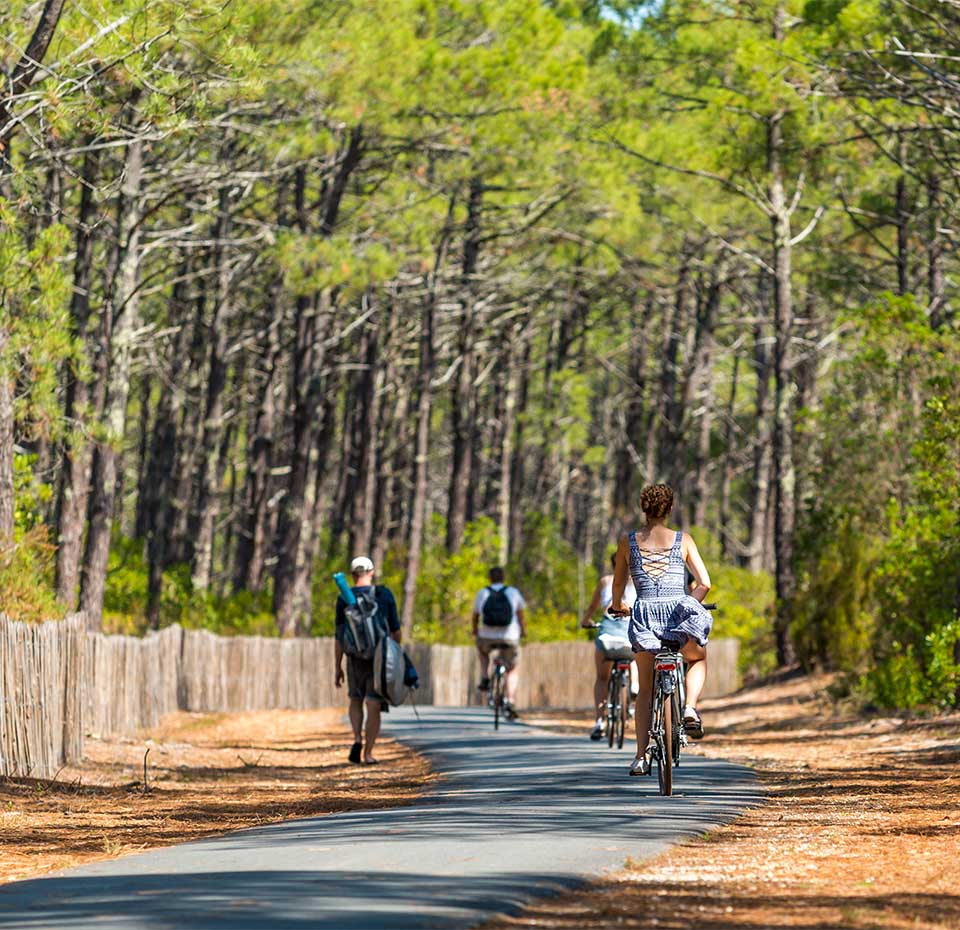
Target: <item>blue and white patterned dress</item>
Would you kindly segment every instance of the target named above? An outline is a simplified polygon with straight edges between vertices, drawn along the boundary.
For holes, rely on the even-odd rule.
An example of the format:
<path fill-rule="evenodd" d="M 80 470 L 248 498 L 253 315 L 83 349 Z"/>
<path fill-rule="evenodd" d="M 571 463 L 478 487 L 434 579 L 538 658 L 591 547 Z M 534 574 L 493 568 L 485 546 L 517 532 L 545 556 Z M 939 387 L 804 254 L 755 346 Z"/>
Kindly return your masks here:
<path fill-rule="evenodd" d="M 661 647 L 661 640 L 668 640 L 681 645 L 691 638 L 702 646 L 706 645 L 712 626 L 712 616 L 698 601 L 686 592 L 686 575 L 681 545 L 682 533 L 678 531 L 670 549 L 645 549 L 640 546 L 635 531 L 629 534 L 630 571 L 637 594 L 629 625 L 629 637 L 634 652 L 658 652 Z"/>

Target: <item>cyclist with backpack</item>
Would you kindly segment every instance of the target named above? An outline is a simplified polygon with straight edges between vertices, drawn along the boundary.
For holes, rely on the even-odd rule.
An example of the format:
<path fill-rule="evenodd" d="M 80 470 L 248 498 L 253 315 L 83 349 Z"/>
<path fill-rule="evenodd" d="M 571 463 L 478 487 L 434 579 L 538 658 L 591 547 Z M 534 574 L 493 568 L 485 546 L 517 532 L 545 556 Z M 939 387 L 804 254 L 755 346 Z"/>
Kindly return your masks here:
<path fill-rule="evenodd" d="M 381 724 L 381 710 L 386 700 L 375 688 L 374 655 L 379 641 L 388 636 L 399 642 L 401 638 L 399 617 L 395 597 L 387 586 L 374 585 L 375 566 L 367 556 L 357 556 L 351 564 L 353 604 L 348 604 L 342 593 L 336 603 L 335 687 L 339 689 L 344 681 L 344 657 L 346 657 L 346 677 L 350 701 L 349 714 L 355 740 L 348 756 L 351 763 L 373 765 L 379 761 L 372 755 Z M 364 730 L 364 704 L 366 708 L 366 726 Z"/>
<path fill-rule="evenodd" d="M 493 567 L 489 573 L 490 584 L 478 592 L 475 600 L 472 619 L 473 631 L 480 659 L 481 680 L 478 687 L 482 691 L 490 690 L 489 663 L 491 650 L 499 649 L 507 669 L 505 713 L 512 719 L 518 717 L 514 706 L 518 684 L 519 642 L 526 634 L 524 612 L 526 603 L 518 589 L 504 583 L 504 570 L 500 567 Z"/>

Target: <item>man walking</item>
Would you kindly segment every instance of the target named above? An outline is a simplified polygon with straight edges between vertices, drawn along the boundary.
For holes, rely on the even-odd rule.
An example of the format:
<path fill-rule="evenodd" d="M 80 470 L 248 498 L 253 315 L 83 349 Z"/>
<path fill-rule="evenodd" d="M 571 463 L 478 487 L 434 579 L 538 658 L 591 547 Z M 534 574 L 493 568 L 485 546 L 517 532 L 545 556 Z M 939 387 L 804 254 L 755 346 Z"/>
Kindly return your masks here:
<path fill-rule="evenodd" d="M 345 634 L 347 625 L 347 604 L 341 594 L 336 603 L 335 687 L 340 688 L 344 679 L 343 660 L 346 656 L 346 676 L 350 701 L 349 715 L 355 739 L 349 755 L 350 763 L 377 764 L 373 751 L 381 727 L 381 710 L 385 700 L 375 689 L 373 659 L 346 654 L 343 644 L 349 640 Z M 367 556 L 358 556 L 351 562 L 352 590 L 357 599 L 357 608 L 365 613 L 383 636 L 389 635 L 399 643 L 401 638 L 400 623 L 395 598 L 388 587 L 374 584 L 375 567 Z M 366 709 L 366 726 L 364 730 L 364 705 Z"/>
<path fill-rule="evenodd" d="M 490 584 L 478 593 L 475 600 L 472 621 L 473 632 L 479 653 L 481 678 L 478 689 L 485 691 L 490 688 L 489 671 L 490 654 L 495 648 L 499 651 L 507 668 L 505 713 L 511 718 L 516 718 L 515 703 L 519 677 L 519 642 L 526 635 L 524 611 L 526 604 L 522 595 L 516 588 L 504 583 L 504 570 L 500 567 L 493 567 L 489 573 Z"/>

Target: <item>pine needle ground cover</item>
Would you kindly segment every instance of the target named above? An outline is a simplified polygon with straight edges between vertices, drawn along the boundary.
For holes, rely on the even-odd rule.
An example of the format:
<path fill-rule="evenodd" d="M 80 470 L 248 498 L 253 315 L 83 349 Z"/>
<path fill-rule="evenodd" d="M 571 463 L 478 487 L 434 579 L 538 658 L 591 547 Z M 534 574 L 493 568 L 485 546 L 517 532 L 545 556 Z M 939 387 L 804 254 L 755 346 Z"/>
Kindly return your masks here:
<path fill-rule="evenodd" d="M 176 714 L 143 739 L 93 739 L 87 741 L 87 757 L 81 765 L 63 769 L 55 780 L 0 779 L 0 882 L 13 881 L 76 865 L 288 819 L 354 810 L 391 808 L 414 801 L 433 778 L 423 757 L 386 738 L 378 742 L 377 753 L 384 765 L 370 768 L 348 764 L 347 755 L 352 739 L 340 708 L 314 711 L 272 711 L 226 715 Z M 142 782 L 146 755 L 147 791 Z"/>
<path fill-rule="evenodd" d="M 491 924 L 485 930 L 530 927 L 546 930 L 598 930 L 602 928 L 669 928 L 675 930 L 744 930 L 803 927 L 809 930 L 945 930 L 960 927 L 960 894 L 955 871 L 960 852 L 960 715 L 932 718 L 877 717 L 865 720 L 834 706 L 826 696 L 826 676 L 785 681 L 703 703 L 709 734 L 697 751 L 750 764 L 758 770 L 769 801 L 734 822 L 702 838 L 684 843 L 651 862 L 627 862 L 623 872 L 577 893 L 552 900 Z M 587 735 L 592 722 L 557 713 L 538 722 Z"/>

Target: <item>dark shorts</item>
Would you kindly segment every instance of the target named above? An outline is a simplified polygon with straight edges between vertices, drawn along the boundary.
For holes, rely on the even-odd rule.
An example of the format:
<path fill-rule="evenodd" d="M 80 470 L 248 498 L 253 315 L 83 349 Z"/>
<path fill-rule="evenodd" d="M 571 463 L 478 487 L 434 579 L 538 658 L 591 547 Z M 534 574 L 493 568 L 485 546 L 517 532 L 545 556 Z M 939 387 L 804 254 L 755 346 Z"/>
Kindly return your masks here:
<path fill-rule="evenodd" d="M 517 643 L 492 640 L 478 639 L 477 644 L 480 652 L 484 655 L 489 657 L 494 651 L 498 652 L 507 669 L 511 670 L 519 665 L 520 649 Z"/>
<path fill-rule="evenodd" d="M 373 660 L 364 659 L 346 656 L 346 668 L 349 697 L 353 699 L 383 701 L 382 697 L 377 693 L 374 687 L 374 673 Z"/>

